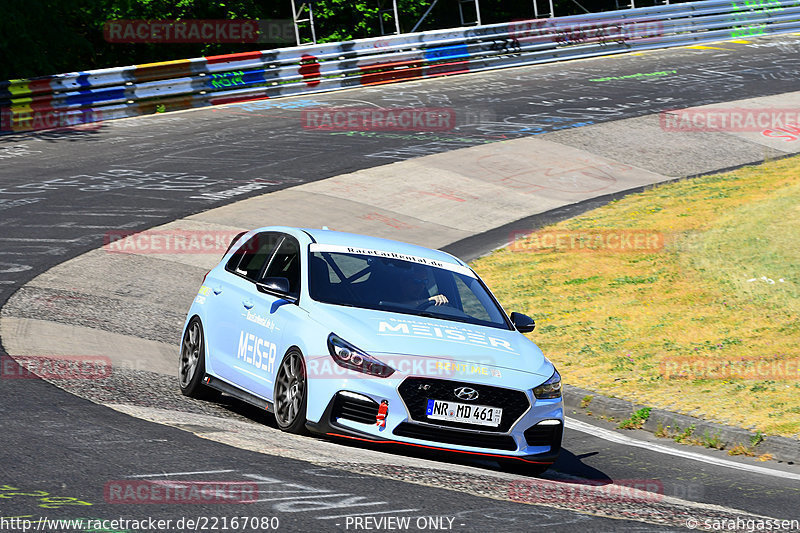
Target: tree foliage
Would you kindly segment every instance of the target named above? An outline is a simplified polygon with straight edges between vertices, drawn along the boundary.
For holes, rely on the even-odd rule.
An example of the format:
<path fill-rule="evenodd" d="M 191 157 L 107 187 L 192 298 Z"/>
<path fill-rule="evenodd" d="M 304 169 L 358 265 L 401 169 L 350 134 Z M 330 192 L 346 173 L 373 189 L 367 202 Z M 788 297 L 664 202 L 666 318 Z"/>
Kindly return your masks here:
<path fill-rule="evenodd" d="M 0 17 L 0 79 L 24 78 L 66 72 L 254 50 L 273 46 L 266 44 L 209 43 L 201 44 L 138 43 L 134 44 L 109 43 L 104 40 L 103 25 L 108 20 L 174 19 L 291 19 L 291 0 L 3 0 L 3 11 Z M 392 0 L 323 0 L 313 4 L 317 38 L 320 43 L 380 36 L 379 3 L 391 10 Z M 533 18 L 532 0 L 479 0 L 483 24 Z M 418 31 L 461 26 L 458 0 L 439 0 Z M 409 32 L 430 6 L 433 0 L 397 0 L 402 32 Z M 575 0 L 556 0 L 556 14 L 560 16 L 582 12 Z M 584 1 L 580 4 L 594 12 L 615 8 L 615 0 Z M 389 13 L 383 13 L 384 28 L 387 33 L 394 33 L 394 19 Z M 474 20 L 471 4 L 464 4 L 465 18 Z M 547 0 L 538 0 L 542 9 L 546 10 Z M 303 35 L 310 34 L 306 27 Z M 298 7 L 302 0 L 296 0 Z"/>

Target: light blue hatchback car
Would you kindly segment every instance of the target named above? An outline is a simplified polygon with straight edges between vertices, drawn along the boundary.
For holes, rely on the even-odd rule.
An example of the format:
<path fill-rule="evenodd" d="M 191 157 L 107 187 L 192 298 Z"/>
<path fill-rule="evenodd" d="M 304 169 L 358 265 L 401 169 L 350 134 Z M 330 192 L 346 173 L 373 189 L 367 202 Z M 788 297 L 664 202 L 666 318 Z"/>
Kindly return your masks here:
<path fill-rule="evenodd" d="M 560 375 L 536 345 L 522 334 L 534 330 L 534 320 L 517 312 L 508 316 L 476 273 L 468 265 L 447 253 L 389 240 L 327 230 L 267 227 L 237 235 L 220 263 L 208 272 L 188 313 L 181 344 L 179 384 L 184 395 L 203 399 L 223 392 L 272 412 L 280 429 L 294 433 L 309 432 L 380 443 L 401 444 L 489 457 L 505 465 L 524 466 L 527 471 L 542 472 L 556 460 L 561 446 L 564 418 Z"/>

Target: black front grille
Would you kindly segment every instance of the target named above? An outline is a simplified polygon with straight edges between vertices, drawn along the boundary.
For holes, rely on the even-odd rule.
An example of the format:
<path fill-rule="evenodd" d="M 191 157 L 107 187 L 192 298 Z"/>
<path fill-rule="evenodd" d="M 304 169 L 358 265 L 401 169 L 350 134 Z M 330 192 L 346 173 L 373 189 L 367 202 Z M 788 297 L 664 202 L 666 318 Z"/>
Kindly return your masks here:
<path fill-rule="evenodd" d="M 516 450 L 517 446 L 513 438 L 507 435 L 485 434 L 432 427 L 403 422 L 396 427 L 393 432 L 395 435 L 405 437 L 434 442 L 499 450 Z"/>
<path fill-rule="evenodd" d="M 369 424 L 375 424 L 379 408 L 379 404 L 373 400 L 365 398 L 363 399 L 347 396 L 340 393 L 335 397 L 332 413 L 332 419 L 342 418 L 353 421 Z"/>
<path fill-rule="evenodd" d="M 532 426 L 523 433 L 526 441 L 529 446 L 550 446 L 552 452 L 557 452 L 560 448 L 563 430 L 563 425 L 559 423 L 556 425 L 536 425 Z"/>
<path fill-rule="evenodd" d="M 409 377 L 399 386 L 398 390 L 406 405 L 412 418 L 417 421 L 433 423 L 437 425 L 494 432 L 507 432 L 515 421 L 529 408 L 529 402 L 524 392 L 499 387 L 445 380 L 417 377 Z M 470 424 L 465 424 L 439 420 L 428 420 L 426 415 L 427 403 L 429 399 L 503 408 L 503 413 L 500 425 L 496 427 Z M 470 387 L 478 392 L 478 398 L 473 401 L 465 401 L 456 397 L 454 390 L 462 386 Z"/>

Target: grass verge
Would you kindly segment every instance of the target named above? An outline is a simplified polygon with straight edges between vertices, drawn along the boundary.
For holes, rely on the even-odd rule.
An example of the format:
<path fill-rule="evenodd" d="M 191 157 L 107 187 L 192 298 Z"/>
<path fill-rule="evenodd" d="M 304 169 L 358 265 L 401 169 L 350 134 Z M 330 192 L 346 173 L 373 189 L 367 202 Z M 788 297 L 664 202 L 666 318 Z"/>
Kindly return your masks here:
<path fill-rule="evenodd" d="M 659 186 L 542 230 L 472 263 L 507 309 L 524 312 L 536 318 L 538 329 L 529 335 L 558 367 L 567 383 L 632 401 L 776 435 L 799 437 L 800 429 L 800 277 L 800 156 L 728 172 Z M 611 247 L 612 235 L 635 244 L 637 232 L 643 233 L 644 248 L 622 252 Z M 657 242 L 646 240 L 658 234 Z"/>

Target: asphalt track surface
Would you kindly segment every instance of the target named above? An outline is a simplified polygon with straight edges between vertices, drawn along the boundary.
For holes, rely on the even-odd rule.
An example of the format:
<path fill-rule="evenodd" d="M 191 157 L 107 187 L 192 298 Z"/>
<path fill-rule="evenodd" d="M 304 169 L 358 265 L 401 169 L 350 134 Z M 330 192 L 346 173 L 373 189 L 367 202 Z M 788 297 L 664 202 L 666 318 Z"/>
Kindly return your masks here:
<path fill-rule="evenodd" d="M 474 145 L 651 114 L 666 110 L 799 90 L 800 48 L 792 38 L 782 37 L 765 46 L 730 49 L 678 49 L 355 90 L 111 122 L 86 130 L 0 137 L 0 305 L 24 283 L 53 266 L 101 245 L 107 231 L 144 229 L 235 200 L 381 164 Z M 190 433 L 136 419 L 76 397 L 40 380 L 5 380 L 1 382 L 0 514 L 4 517 L 169 518 L 208 516 L 278 516 L 281 530 L 347 530 L 346 515 L 451 517 L 453 530 L 482 531 L 500 527 L 508 531 L 555 530 L 650 531 L 683 529 L 677 521 L 664 519 L 664 526 L 641 522 L 635 514 L 615 520 L 594 516 L 591 509 L 564 509 L 506 501 L 387 479 L 403 475 L 370 476 L 242 450 L 196 437 Z M 774 518 L 797 519 L 798 481 L 749 473 L 622 445 L 567 430 L 563 455 L 551 475 L 598 480 L 661 479 L 666 495 Z M 322 132 L 299 127 L 302 110 L 325 105 L 452 107 L 460 124 L 455 131 L 409 134 Z M 262 502 L 250 505 L 135 505 L 106 503 L 103 489 L 114 480 L 157 478 L 180 474 L 182 479 L 258 481 Z M 699 508 L 697 519 L 714 515 L 706 508 Z M 660 72 L 664 75 L 626 77 Z M 0 523 L 0 531 L 15 529 Z"/>

